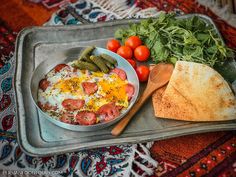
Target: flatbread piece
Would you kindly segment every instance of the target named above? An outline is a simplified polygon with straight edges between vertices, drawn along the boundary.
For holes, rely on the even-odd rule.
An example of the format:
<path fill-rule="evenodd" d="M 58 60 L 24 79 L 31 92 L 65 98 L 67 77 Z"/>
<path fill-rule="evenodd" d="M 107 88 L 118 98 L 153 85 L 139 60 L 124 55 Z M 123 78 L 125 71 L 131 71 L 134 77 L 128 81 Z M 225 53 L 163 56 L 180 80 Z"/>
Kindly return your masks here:
<path fill-rule="evenodd" d="M 164 87 L 155 92 L 152 97 L 155 115 L 157 117 L 167 118 L 180 120 L 193 121 L 219 121 L 236 119 L 236 98 L 228 84 L 220 74 L 209 66 L 197 63 L 191 62 L 182 61 L 178 61 L 175 66 L 173 73 L 169 82 L 166 88 Z"/>

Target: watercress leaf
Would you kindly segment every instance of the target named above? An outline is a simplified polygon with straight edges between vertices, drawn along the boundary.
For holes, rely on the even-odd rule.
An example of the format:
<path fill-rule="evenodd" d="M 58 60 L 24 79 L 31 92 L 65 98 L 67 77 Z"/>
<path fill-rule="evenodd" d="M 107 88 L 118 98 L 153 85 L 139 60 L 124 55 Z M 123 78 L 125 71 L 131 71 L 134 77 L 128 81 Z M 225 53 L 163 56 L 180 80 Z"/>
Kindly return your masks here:
<path fill-rule="evenodd" d="M 166 14 L 162 12 L 161 12 L 158 18 L 158 23 L 162 23 L 166 18 L 167 17 L 168 18 Z"/>
<path fill-rule="evenodd" d="M 196 33 L 195 35 L 197 39 L 197 40 L 201 41 L 205 41 L 209 39 L 210 38 L 209 34 L 208 34 L 201 32 L 200 33 Z"/>
<path fill-rule="evenodd" d="M 149 24 L 152 23 L 153 20 L 150 18 L 148 19 L 142 20 L 140 24 L 140 25 L 146 27 L 144 28 L 148 28 Z"/>
<path fill-rule="evenodd" d="M 151 52 L 151 57 L 156 63 L 161 61 L 175 63 L 169 58 L 174 57 L 178 60 L 183 60 L 202 63 L 213 66 L 217 63 L 223 63 L 227 57 L 233 57 L 233 51 L 226 47 L 222 41 L 222 40 L 212 25 L 209 25 L 203 18 L 195 16 L 192 18 L 181 19 L 177 19 L 173 13 L 161 13 L 158 18 L 153 18 L 142 20 L 141 19 L 141 23 L 135 24 L 131 24 L 129 28 L 125 29 L 120 29 L 115 32 L 115 37 L 124 41 L 128 37 L 132 35 L 137 35 L 140 37 L 144 44 L 148 46 Z"/>
<path fill-rule="evenodd" d="M 216 53 L 217 51 L 218 50 L 216 45 L 215 45 L 213 46 L 212 46 L 206 49 L 207 53 L 212 54 Z"/>
<path fill-rule="evenodd" d="M 125 30 L 121 28 L 121 29 L 116 30 L 115 35 L 114 35 L 116 39 L 122 39 L 125 33 Z"/>
<path fill-rule="evenodd" d="M 193 44 L 200 45 L 200 43 L 197 39 L 192 33 L 188 32 L 189 33 L 185 33 L 184 39 L 184 43 L 187 44 Z"/>
<path fill-rule="evenodd" d="M 170 63 L 175 64 L 177 62 L 178 58 L 174 57 L 170 57 L 170 60 L 169 58 Z"/>
<path fill-rule="evenodd" d="M 199 57 L 202 58 L 203 56 L 203 52 L 201 47 L 200 46 L 196 46 L 195 49 L 191 55 L 191 56 L 195 57 Z"/>

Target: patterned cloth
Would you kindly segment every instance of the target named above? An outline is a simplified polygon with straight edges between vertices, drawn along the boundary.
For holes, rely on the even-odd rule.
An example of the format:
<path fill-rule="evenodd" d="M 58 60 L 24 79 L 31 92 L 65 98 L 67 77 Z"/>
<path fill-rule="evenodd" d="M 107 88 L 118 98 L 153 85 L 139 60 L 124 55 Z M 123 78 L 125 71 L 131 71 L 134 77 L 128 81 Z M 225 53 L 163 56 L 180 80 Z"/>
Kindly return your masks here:
<path fill-rule="evenodd" d="M 145 144 L 115 146 L 59 155 L 50 157 L 40 158 L 31 157 L 22 152 L 16 141 L 15 122 L 15 115 L 14 91 L 12 88 L 14 84 L 14 72 L 15 62 L 12 58 L 16 34 L 2 21 L 0 21 L 0 96 L 0 123 L 1 128 L 0 135 L 1 139 L 0 148 L 0 168 L 5 169 L 4 174 L 22 174 L 23 177 L 27 174 L 43 174 L 57 177 L 59 173 L 63 176 L 128 176 L 132 174 L 136 176 L 150 176 L 153 172 L 154 167 L 159 163 L 158 167 L 155 170 L 155 176 L 216 176 L 225 177 L 236 176 L 236 135 L 235 131 L 210 133 L 186 136 Z M 77 13 L 91 22 L 112 20 L 123 18 L 134 18 L 152 16 L 158 15 L 158 11 L 164 10 L 168 12 L 173 11 L 178 14 L 191 13 L 202 13 L 208 15 L 215 21 L 227 43 L 231 48 L 236 48 L 236 29 L 213 13 L 210 9 L 203 6 L 196 1 L 170 0 L 163 1 L 151 0 L 128 1 L 128 4 L 121 0 L 118 8 L 115 4 L 108 6 L 113 0 L 92 0 L 88 1 L 80 0 L 74 0 L 72 6 Z M 51 9 L 57 7 L 61 8 L 55 13 L 45 25 L 61 25 L 80 24 L 80 22 L 69 13 L 66 9 L 67 0 L 42 0 L 42 4 Z M 16 25 L 10 22 L 11 26 L 17 26 L 16 30 L 20 28 L 20 23 L 25 20 L 20 20 Z M 30 18 L 23 23 L 31 26 Z M 147 150 L 152 146 L 151 151 Z M 31 5 L 35 8 L 36 5 Z M 152 157 L 150 159 L 150 152 Z"/>
<path fill-rule="evenodd" d="M 159 141 L 152 146 L 151 153 L 154 159 L 158 160 L 159 164 L 156 170 L 156 176 L 168 177 L 185 176 L 211 176 L 230 177 L 236 175 L 236 131 L 232 132 L 219 132 L 200 134 L 194 135 L 190 135 L 168 140 Z M 175 146 L 172 145 L 175 144 Z"/>
<path fill-rule="evenodd" d="M 37 157 L 32 157 L 22 152 L 16 141 L 16 117 L 15 94 L 13 87 L 14 83 L 15 65 L 16 65 L 14 57 L 12 57 L 15 37 L 16 34 L 11 32 L 11 30 L 2 22 L 0 27 L 1 31 L 0 37 L 2 37 L 1 44 L 5 44 L 1 48 L 2 53 L 1 57 L 2 64 L 0 68 L 0 74 L 1 86 L 0 93 L 1 97 L 0 106 L 1 130 L 0 157 L 0 168 L 3 169 L 2 174 L 5 175 L 21 175 L 23 176 L 27 174 L 58 176 L 59 175 L 67 177 L 68 176 L 130 176 L 131 174 L 135 175 L 136 173 L 133 167 L 134 165 L 140 167 L 146 174 L 150 175 L 154 172 L 154 168 L 157 166 L 157 162 L 152 159 L 148 150 L 151 146 L 152 143 L 114 146 L 82 151 L 54 156 L 41 158 Z M 116 19 L 114 14 L 104 12 L 101 8 L 91 2 L 79 1 L 71 6 L 75 7 L 79 12 L 83 11 L 84 17 L 91 22 L 93 22 Z M 55 13 L 51 19 L 46 25 L 59 25 L 64 24 L 68 25 L 73 24 L 80 24 L 77 20 L 70 15 L 66 14 L 66 10 L 62 9 Z M 147 165 L 146 168 L 143 164 Z"/>

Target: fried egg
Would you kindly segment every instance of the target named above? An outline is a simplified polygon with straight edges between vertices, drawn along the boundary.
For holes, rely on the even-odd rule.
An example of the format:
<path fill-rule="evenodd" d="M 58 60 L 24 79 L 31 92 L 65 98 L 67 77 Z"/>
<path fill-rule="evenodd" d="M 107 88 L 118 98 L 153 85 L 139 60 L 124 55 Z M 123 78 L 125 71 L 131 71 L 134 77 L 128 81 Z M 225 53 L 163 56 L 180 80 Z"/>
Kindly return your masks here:
<path fill-rule="evenodd" d="M 123 110 L 127 109 L 129 105 L 129 99 L 126 88 L 127 84 L 129 83 L 127 79 L 123 80 L 115 73 L 109 72 L 111 73 L 106 74 L 100 71 L 96 72 L 85 70 L 78 70 L 73 67 L 73 62 L 69 62 L 67 66 L 61 69 L 60 72 L 56 72 L 53 68 L 45 77 L 49 84 L 47 86 L 45 90 L 39 88 L 38 93 L 38 100 L 41 105 L 41 109 L 46 112 L 53 118 L 60 119 L 61 114 L 68 113 L 75 115 L 79 112 L 83 111 L 92 112 L 96 113 L 102 106 L 113 102 L 117 106 L 122 107 Z M 73 110 L 69 110 L 63 105 L 63 101 L 68 99 L 79 100 L 83 100 L 84 104 L 81 108 Z M 93 93 L 90 94 L 86 93 L 86 89 L 83 83 L 88 83 L 88 85 L 93 85 L 88 87 L 88 91 Z M 50 105 L 48 110 L 45 105 Z M 98 123 L 101 120 L 97 120 Z"/>

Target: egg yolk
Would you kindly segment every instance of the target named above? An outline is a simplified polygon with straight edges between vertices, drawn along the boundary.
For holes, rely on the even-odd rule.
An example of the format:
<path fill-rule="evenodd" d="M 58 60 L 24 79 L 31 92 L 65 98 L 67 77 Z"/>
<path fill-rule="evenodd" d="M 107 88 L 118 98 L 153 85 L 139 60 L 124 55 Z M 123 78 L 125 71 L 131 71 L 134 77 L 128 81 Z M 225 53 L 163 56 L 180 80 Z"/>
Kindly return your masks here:
<path fill-rule="evenodd" d="M 81 94 L 81 78 L 75 77 L 70 79 L 64 80 L 59 81 L 56 85 L 55 83 L 55 88 L 61 89 L 59 90 L 62 92 L 68 92 L 72 94 L 72 95 L 76 95 L 80 92 Z"/>
<path fill-rule="evenodd" d="M 113 75 L 111 82 L 103 79 L 103 80 L 99 82 L 99 86 L 100 85 L 102 89 L 101 89 L 105 96 L 103 97 L 110 102 L 118 102 L 116 103 L 125 107 L 129 106 L 128 105 L 128 97 L 126 92 L 125 87 L 127 83 L 119 78 L 119 77 Z"/>
<path fill-rule="evenodd" d="M 115 102 L 118 106 L 128 107 L 129 102 L 128 101 L 128 97 L 125 88 L 127 84 L 127 81 L 124 81 L 119 78 L 116 74 L 111 74 L 109 78 L 104 77 L 105 74 L 101 72 L 94 72 L 89 76 L 84 75 L 84 74 L 79 77 L 74 77 L 67 79 L 61 80 L 54 85 L 54 88 L 59 89 L 61 93 L 69 93 L 75 96 L 77 96 L 81 98 L 87 98 L 87 106 L 84 108 L 85 110 L 96 111 L 103 105 L 111 102 Z M 91 80 L 93 78 L 97 78 L 96 81 L 98 88 L 97 94 L 91 95 L 89 96 L 84 93 L 81 83 L 87 80 Z"/>

